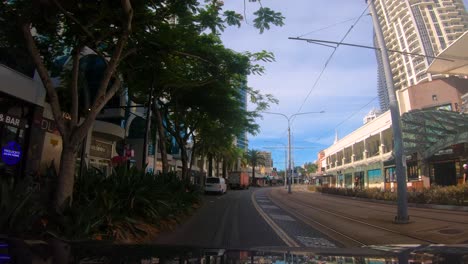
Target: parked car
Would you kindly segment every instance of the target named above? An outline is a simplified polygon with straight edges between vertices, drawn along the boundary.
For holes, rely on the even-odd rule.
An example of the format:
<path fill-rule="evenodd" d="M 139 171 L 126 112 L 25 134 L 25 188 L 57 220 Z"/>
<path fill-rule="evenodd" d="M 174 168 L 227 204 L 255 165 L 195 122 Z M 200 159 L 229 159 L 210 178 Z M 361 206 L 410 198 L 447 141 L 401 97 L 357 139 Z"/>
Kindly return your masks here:
<path fill-rule="evenodd" d="M 214 177 L 207 177 L 205 183 L 205 193 L 217 193 L 222 194 L 226 193 L 227 189 L 227 185 L 225 180 L 224 178 Z"/>

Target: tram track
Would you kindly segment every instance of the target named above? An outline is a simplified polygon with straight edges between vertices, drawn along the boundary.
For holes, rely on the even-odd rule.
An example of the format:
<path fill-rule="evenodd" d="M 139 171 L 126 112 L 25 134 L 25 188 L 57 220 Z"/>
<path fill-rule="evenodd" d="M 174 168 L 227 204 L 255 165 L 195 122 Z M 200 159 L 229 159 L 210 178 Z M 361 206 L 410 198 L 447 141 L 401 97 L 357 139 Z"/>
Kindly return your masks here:
<path fill-rule="evenodd" d="M 317 212 L 323 213 L 337 217 L 353 223 L 365 226 L 367 228 L 372 228 L 380 231 L 389 233 L 403 237 L 408 238 L 419 241 L 423 244 L 437 244 L 437 242 L 423 238 L 408 234 L 403 233 L 398 231 L 383 227 L 372 224 L 355 218 L 343 215 L 338 212 L 315 207 L 300 200 L 290 197 L 287 198 L 287 199 L 297 205 L 311 209 Z M 354 243 L 360 246 L 366 246 L 369 244 L 361 239 L 353 237 L 328 225 L 316 220 L 309 216 L 296 209 L 289 208 L 285 203 L 276 199 L 270 194 L 269 197 L 271 201 L 281 208 L 286 211 L 309 224 L 316 225 L 321 227 L 330 232 Z M 332 238 L 336 240 L 338 239 Z"/>
<path fill-rule="evenodd" d="M 429 213 L 429 210 L 437 210 L 441 215 L 466 216 L 468 219 L 468 214 L 459 213 L 455 212 L 444 211 L 435 209 L 427 209 L 423 208 L 411 207 L 411 218 L 417 218 L 430 220 L 441 221 L 448 223 L 467 225 L 468 225 L 468 221 L 465 221 L 465 222 L 439 218 L 424 216 L 422 216 L 418 214 L 414 214 L 414 212 L 422 212 Z M 371 208 L 375 211 L 387 213 L 394 213 L 395 209 L 393 208 L 386 210 L 382 209 L 381 207 L 385 207 L 389 207 L 389 205 L 384 204 L 380 204 L 364 201 L 363 202 L 363 203 L 372 204 L 373 206 L 377 206 L 377 204 L 380 208 Z M 361 205 L 355 204 L 354 203 L 353 207 L 362 208 L 362 209 L 366 209 L 366 207 Z M 338 203 L 341 205 L 347 205 L 346 203 L 342 202 L 338 202 L 334 201 L 334 203 Z M 324 199 L 318 198 L 322 201 L 326 201 L 328 200 Z M 318 197 L 314 197 L 315 200 Z M 343 198 L 341 197 L 337 197 L 341 199 Z"/>

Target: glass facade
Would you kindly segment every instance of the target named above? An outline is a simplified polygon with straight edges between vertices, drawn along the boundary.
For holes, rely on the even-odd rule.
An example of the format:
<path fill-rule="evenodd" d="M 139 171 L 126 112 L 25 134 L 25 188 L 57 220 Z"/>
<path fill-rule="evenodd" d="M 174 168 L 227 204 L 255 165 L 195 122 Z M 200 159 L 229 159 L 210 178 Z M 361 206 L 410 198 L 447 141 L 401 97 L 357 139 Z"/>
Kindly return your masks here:
<path fill-rule="evenodd" d="M 367 173 L 368 179 L 368 183 L 370 184 L 374 184 L 381 183 L 383 180 L 382 173 L 380 169 L 375 169 L 373 170 L 369 170 Z"/>
<path fill-rule="evenodd" d="M 0 93 L 0 146 L 1 150 L 0 161 L 0 177 L 5 177 L 10 178 L 17 177 L 22 174 L 26 165 L 25 162 L 25 158 L 27 151 L 30 122 L 33 114 L 32 112 L 33 106 L 19 99 L 15 98 L 3 93 Z"/>

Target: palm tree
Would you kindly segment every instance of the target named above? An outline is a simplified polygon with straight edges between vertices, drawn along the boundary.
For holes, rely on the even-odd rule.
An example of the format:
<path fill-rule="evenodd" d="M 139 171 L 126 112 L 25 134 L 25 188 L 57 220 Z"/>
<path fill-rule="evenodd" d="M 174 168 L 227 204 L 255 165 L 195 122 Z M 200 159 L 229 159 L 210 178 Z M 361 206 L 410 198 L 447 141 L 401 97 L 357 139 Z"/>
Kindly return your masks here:
<path fill-rule="evenodd" d="M 260 151 L 253 149 L 251 149 L 246 152 L 246 157 L 248 164 L 252 166 L 252 184 L 255 185 L 256 183 L 255 173 L 255 169 L 257 165 L 262 165 L 265 163 L 265 159 L 263 155 L 260 152 Z"/>

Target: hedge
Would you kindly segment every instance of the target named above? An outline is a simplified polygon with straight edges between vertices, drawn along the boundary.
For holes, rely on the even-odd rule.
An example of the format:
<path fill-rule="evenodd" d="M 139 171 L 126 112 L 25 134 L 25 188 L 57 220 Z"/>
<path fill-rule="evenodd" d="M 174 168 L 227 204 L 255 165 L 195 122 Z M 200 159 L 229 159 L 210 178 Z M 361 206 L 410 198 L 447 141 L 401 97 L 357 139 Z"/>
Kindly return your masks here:
<path fill-rule="evenodd" d="M 429 204 L 454 205 L 461 206 L 468 206 L 468 185 L 460 185 L 456 186 L 448 186 L 444 187 L 440 186 L 433 186 L 429 188 L 426 188 L 421 191 L 408 191 L 408 202 L 412 203 Z M 397 192 L 392 192 L 388 190 L 384 191 L 378 188 L 359 189 L 337 188 L 331 187 L 311 186 L 308 190 L 330 194 L 379 200 L 392 201 L 397 201 Z"/>

